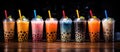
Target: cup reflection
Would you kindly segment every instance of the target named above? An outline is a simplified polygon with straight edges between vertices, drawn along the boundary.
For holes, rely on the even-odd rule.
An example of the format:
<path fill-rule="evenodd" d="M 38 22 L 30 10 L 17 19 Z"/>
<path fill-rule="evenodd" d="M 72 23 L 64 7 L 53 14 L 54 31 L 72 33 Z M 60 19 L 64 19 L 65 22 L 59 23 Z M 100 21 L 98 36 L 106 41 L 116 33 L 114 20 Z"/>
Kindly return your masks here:
<path fill-rule="evenodd" d="M 41 42 L 40 44 L 38 43 L 32 43 L 32 52 L 44 52 L 44 49 L 41 48 L 42 46 Z"/>
<path fill-rule="evenodd" d="M 58 48 L 56 44 L 57 43 L 46 43 L 46 50 L 45 48 L 46 52 L 58 52 Z"/>

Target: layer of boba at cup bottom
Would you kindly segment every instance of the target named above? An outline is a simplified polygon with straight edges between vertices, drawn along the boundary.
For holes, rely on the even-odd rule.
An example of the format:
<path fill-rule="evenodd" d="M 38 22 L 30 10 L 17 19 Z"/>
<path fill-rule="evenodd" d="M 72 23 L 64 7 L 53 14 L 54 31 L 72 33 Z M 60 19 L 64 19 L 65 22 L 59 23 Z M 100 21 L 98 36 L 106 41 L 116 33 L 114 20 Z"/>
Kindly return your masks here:
<path fill-rule="evenodd" d="M 75 32 L 75 38 L 76 42 L 81 42 L 85 41 L 85 33 Z"/>
<path fill-rule="evenodd" d="M 6 31 L 4 32 L 4 36 L 5 42 L 13 41 L 14 37 L 14 32 L 12 28 L 10 31 Z"/>
<path fill-rule="evenodd" d="M 42 34 L 32 34 L 33 41 L 41 41 L 42 39 Z"/>
<path fill-rule="evenodd" d="M 66 32 L 62 32 L 64 33 L 61 33 L 61 41 L 64 42 L 69 42 L 71 39 L 71 34 Z"/>
<path fill-rule="evenodd" d="M 57 33 L 55 32 L 49 32 L 51 33 L 47 33 L 47 37 L 45 38 L 47 38 L 47 42 L 52 42 L 56 41 L 56 37 Z"/>
<path fill-rule="evenodd" d="M 98 42 L 99 40 L 99 32 L 94 33 L 92 32 L 88 35 L 90 35 L 90 41 L 93 42 Z"/>
<path fill-rule="evenodd" d="M 105 42 L 109 42 L 113 40 L 112 39 L 113 34 L 111 30 L 109 29 L 105 29 L 103 33 L 104 33 L 104 36 Z"/>
<path fill-rule="evenodd" d="M 28 41 L 28 31 L 22 31 L 18 32 L 18 41 L 21 42 Z"/>

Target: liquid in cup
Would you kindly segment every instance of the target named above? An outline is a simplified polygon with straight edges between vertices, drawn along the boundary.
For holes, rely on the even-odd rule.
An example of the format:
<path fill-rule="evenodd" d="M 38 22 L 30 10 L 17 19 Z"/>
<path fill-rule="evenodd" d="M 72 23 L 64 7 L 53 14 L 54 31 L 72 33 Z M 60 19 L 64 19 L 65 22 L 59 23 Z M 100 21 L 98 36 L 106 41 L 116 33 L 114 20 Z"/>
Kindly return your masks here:
<path fill-rule="evenodd" d="M 84 42 L 85 40 L 86 28 L 86 21 L 84 17 L 82 15 L 81 17 L 74 20 L 74 24 L 75 32 L 75 41 L 78 42 Z"/>
<path fill-rule="evenodd" d="M 6 42 L 10 42 L 14 41 L 14 32 L 15 24 L 15 20 L 10 16 L 9 15 L 8 19 L 4 19 L 3 23 L 4 35 L 4 41 Z"/>
<path fill-rule="evenodd" d="M 91 42 L 98 42 L 100 37 L 100 20 L 95 16 L 94 16 L 88 20 L 88 26 L 90 39 Z"/>
<path fill-rule="evenodd" d="M 38 17 L 31 20 L 32 30 L 32 40 L 33 42 L 40 41 L 42 40 L 43 34 L 43 26 L 44 22 L 42 18 L 40 17 L 42 16 L 36 16 Z"/>
<path fill-rule="evenodd" d="M 102 21 L 103 34 L 104 36 L 105 42 L 110 42 L 114 41 L 114 26 L 115 22 L 114 24 L 115 20 L 111 18 L 104 18 Z"/>
<path fill-rule="evenodd" d="M 60 27 L 61 39 L 62 42 L 69 42 L 71 39 L 71 32 L 72 24 L 72 20 L 71 19 L 66 17 L 67 18 L 62 18 L 60 21 Z"/>
<path fill-rule="evenodd" d="M 56 41 L 56 40 L 57 36 L 56 38 L 57 34 L 57 29 L 58 23 L 57 19 L 53 18 L 49 18 L 45 20 L 46 28 L 46 36 L 47 42 L 52 42 Z"/>
<path fill-rule="evenodd" d="M 17 22 L 17 28 L 18 38 L 18 42 L 24 42 L 28 41 L 28 37 L 29 29 L 29 21 L 26 17 L 25 19 L 25 16 L 22 16 L 23 19 L 22 20 L 18 19 Z"/>

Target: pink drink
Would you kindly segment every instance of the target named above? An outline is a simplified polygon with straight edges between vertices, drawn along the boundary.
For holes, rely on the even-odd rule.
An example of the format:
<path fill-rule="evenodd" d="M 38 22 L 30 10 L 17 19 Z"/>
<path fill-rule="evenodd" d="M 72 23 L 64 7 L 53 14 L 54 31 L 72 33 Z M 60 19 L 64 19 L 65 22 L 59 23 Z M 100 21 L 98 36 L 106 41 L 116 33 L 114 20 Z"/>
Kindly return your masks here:
<path fill-rule="evenodd" d="M 43 26 L 44 22 L 42 18 L 36 18 L 38 19 L 34 19 L 31 21 L 32 29 L 32 38 L 33 42 L 39 41 L 42 40 L 43 32 Z"/>

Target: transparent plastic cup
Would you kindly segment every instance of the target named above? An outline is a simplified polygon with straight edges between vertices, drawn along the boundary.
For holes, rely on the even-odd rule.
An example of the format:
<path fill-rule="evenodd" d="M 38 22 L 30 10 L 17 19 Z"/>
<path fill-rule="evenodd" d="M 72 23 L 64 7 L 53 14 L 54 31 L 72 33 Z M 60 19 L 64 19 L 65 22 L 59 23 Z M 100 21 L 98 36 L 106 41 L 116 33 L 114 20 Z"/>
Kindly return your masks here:
<path fill-rule="evenodd" d="M 46 30 L 46 36 L 47 42 L 52 42 L 56 41 L 57 35 L 57 30 L 58 26 L 57 28 L 58 24 L 58 20 L 54 18 L 49 18 L 45 20 Z"/>
<path fill-rule="evenodd" d="M 43 36 L 43 28 L 44 22 L 42 18 L 34 18 L 31 20 L 32 30 L 32 41 L 34 42 L 41 41 Z M 39 17 L 41 16 L 36 16 Z"/>
<path fill-rule="evenodd" d="M 90 39 L 91 42 L 98 42 L 100 38 L 100 20 L 95 16 L 94 16 L 88 20 L 88 26 Z"/>
<path fill-rule="evenodd" d="M 103 34 L 104 36 L 105 42 L 110 42 L 114 41 L 114 30 L 115 20 L 111 18 L 106 19 L 108 18 L 104 18 L 102 21 Z"/>
<path fill-rule="evenodd" d="M 86 21 L 84 17 L 82 15 L 81 17 L 74 20 L 74 24 L 75 32 L 75 41 L 78 42 L 84 42 L 85 40 L 86 28 Z"/>
<path fill-rule="evenodd" d="M 14 41 L 14 34 L 15 24 L 15 20 L 10 16 L 9 15 L 8 19 L 4 19 L 3 23 L 4 35 L 4 41 L 6 42 L 10 42 Z"/>
<path fill-rule="evenodd" d="M 62 18 L 60 21 L 60 28 L 61 40 L 63 42 L 69 42 L 71 40 L 71 36 L 72 24 L 72 20 L 69 18 Z"/>
<path fill-rule="evenodd" d="M 25 19 L 25 16 L 21 16 L 24 18 L 22 20 L 18 19 L 17 22 L 17 28 L 18 38 L 18 42 L 27 42 L 28 40 L 29 27 L 29 21 L 26 17 Z"/>

